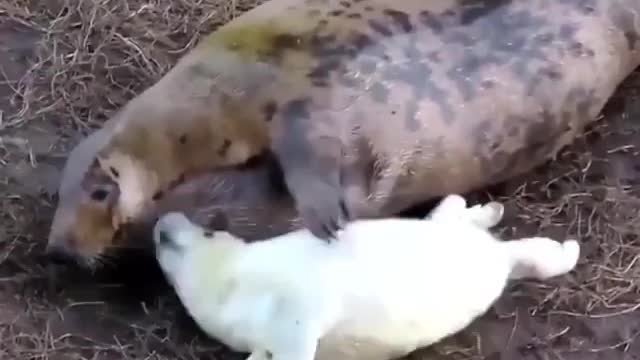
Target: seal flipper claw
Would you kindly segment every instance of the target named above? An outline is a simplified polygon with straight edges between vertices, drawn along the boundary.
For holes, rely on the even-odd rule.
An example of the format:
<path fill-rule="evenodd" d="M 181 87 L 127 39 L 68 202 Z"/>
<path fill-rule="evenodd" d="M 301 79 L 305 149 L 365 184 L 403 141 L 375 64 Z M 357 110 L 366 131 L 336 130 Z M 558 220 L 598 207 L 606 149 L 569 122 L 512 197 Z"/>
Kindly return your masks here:
<path fill-rule="evenodd" d="M 305 226 L 316 236 L 328 242 L 334 238 L 338 230 L 342 229 L 344 225 L 349 219 L 341 189 L 339 185 L 334 185 L 321 178 L 313 178 L 307 175 L 290 182 L 288 184 L 289 189 L 296 202 L 297 208 L 303 220 Z"/>

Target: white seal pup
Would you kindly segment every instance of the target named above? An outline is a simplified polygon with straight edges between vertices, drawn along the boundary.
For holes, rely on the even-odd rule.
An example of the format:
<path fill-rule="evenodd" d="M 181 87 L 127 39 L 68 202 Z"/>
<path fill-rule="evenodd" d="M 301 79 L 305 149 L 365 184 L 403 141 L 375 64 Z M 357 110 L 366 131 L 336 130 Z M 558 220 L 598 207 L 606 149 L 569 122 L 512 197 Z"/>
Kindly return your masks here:
<path fill-rule="evenodd" d="M 250 353 L 248 360 L 335 360 L 350 359 L 383 360 L 399 358 L 417 349 L 434 343 L 465 328 L 472 320 L 486 312 L 503 291 L 508 280 L 526 277 L 543 279 L 567 273 L 576 266 L 581 249 L 575 239 L 561 243 L 545 237 L 535 237 L 503 242 L 488 231 L 500 221 L 504 212 L 503 204 L 494 202 L 468 208 L 465 199 L 458 195 L 449 195 L 424 219 L 392 218 L 353 221 L 337 233 L 340 241 L 328 243 L 302 229 L 259 242 L 248 243 L 223 231 L 209 232 L 191 222 L 183 214 L 174 212 L 163 215 L 153 229 L 158 262 L 188 312 L 204 332 L 236 351 Z"/>

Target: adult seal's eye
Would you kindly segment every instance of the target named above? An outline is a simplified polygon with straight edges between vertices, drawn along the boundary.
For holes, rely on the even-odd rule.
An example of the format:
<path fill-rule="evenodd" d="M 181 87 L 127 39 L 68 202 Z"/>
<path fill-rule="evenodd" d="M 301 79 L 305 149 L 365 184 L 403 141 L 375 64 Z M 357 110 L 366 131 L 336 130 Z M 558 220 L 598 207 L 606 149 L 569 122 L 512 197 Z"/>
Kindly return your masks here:
<path fill-rule="evenodd" d="M 96 189 L 98 190 L 94 190 L 91 194 L 91 198 L 96 201 L 101 202 L 105 200 L 108 196 L 109 195 L 109 191 L 105 189 Z"/>

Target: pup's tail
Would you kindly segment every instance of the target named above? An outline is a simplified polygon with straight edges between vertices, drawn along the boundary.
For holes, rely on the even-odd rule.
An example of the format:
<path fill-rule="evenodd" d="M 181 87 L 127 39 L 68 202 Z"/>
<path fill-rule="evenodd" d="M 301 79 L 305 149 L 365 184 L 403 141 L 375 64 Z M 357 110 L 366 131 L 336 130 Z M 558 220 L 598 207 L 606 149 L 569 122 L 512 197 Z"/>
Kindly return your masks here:
<path fill-rule="evenodd" d="M 510 241 L 506 241 L 501 244 L 506 247 L 508 254 L 512 261 L 512 268 L 509 279 L 531 278 L 544 279 L 565 274 L 573 270 L 577 264 L 580 253 L 580 248 L 579 243 L 575 240 L 568 240 L 563 243 L 558 242 L 546 237 L 533 237 Z"/>

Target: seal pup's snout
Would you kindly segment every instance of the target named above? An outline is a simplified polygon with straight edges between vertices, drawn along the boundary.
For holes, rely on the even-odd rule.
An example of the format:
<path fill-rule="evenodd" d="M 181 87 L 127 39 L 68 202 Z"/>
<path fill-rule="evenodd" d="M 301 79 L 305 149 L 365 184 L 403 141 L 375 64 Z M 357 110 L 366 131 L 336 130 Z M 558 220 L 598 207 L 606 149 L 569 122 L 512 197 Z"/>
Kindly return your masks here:
<path fill-rule="evenodd" d="M 153 237 L 156 248 L 172 247 L 174 248 L 183 246 L 180 236 L 187 235 L 194 225 L 191 222 L 184 214 L 177 212 L 170 212 L 160 217 L 155 224 L 153 232 Z"/>

